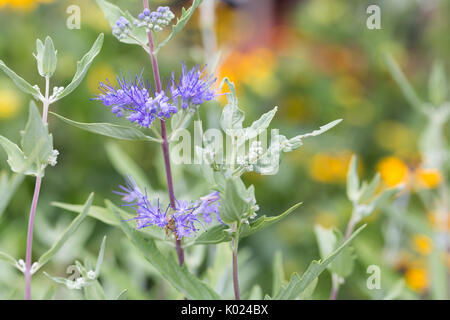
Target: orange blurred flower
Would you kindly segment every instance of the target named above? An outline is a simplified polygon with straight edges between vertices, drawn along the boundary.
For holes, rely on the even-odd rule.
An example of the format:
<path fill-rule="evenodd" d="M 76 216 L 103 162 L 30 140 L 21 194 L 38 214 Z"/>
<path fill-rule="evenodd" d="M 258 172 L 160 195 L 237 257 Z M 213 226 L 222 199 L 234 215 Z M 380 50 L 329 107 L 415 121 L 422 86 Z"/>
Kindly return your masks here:
<path fill-rule="evenodd" d="M 405 276 L 405 281 L 408 287 L 415 291 L 419 292 L 423 292 L 428 286 L 428 274 L 426 270 L 422 268 L 411 268 L 406 271 Z"/>
<path fill-rule="evenodd" d="M 415 234 L 412 239 L 412 243 L 414 250 L 421 254 L 422 255 L 426 255 L 430 254 L 433 249 L 433 243 L 431 238 L 423 234 Z"/>
<path fill-rule="evenodd" d="M 440 172 L 438 170 L 434 169 L 429 169 L 419 168 L 415 170 L 415 179 L 417 187 L 428 188 L 434 188 L 439 185 L 442 181 L 442 176 Z"/>
<path fill-rule="evenodd" d="M 396 157 L 386 157 L 381 160 L 377 165 L 377 169 L 380 173 L 380 176 L 387 186 L 392 187 L 396 186 L 402 183 L 408 183 L 410 178 L 410 174 L 408 166 L 400 159 Z"/>
<path fill-rule="evenodd" d="M 349 164 L 351 157 L 351 152 L 345 151 L 337 154 L 321 153 L 314 155 L 310 163 L 310 173 L 313 179 L 320 182 L 329 183 L 341 183 L 346 181 L 347 172 Z"/>

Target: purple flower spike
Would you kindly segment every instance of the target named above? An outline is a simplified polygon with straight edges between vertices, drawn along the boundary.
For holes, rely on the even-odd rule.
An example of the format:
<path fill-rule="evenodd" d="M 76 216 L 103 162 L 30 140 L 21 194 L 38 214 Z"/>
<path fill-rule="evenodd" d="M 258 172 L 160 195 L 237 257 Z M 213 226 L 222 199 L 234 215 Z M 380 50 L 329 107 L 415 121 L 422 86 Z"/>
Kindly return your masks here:
<path fill-rule="evenodd" d="M 175 80 L 174 74 L 172 72 L 172 81 L 171 94 L 174 99 L 180 99 L 182 108 L 185 109 L 192 105 L 197 106 L 207 101 L 213 100 L 217 96 L 216 91 L 213 87 L 216 79 L 211 76 L 206 76 L 204 73 L 204 69 L 200 70 L 198 65 L 188 71 L 185 64 L 182 62 L 182 75 L 177 83 Z"/>
<path fill-rule="evenodd" d="M 93 99 L 102 101 L 105 106 L 111 107 L 111 111 L 118 117 L 122 117 L 125 113 L 130 122 L 135 123 L 142 127 L 149 127 L 156 118 L 166 120 L 179 110 L 175 107 L 165 92 L 160 92 L 154 97 L 150 97 L 150 85 L 145 86 L 141 75 L 135 75 L 134 79 L 122 77 L 117 77 L 118 87 L 117 89 L 108 81 L 100 83 L 99 88 L 103 93 L 98 95 Z M 154 93 L 152 88 L 152 93 Z"/>
<path fill-rule="evenodd" d="M 193 236 L 199 230 L 196 226 L 197 223 L 205 229 L 200 218 L 208 225 L 212 222 L 211 214 L 216 214 L 217 220 L 222 223 L 219 215 L 220 197 L 218 192 L 214 192 L 206 196 L 195 202 L 187 201 L 176 201 L 176 209 L 168 205 L 165 210 L 161 210 L 159 200 L 153 206 L 150 202 L 146 194 L 142 193 L 132 177 L 128 176 L 126 180 L 126 186 L 118 186 L 122 190 L 113 192 L 123 197 L 121 199 L 125 202 L 124 206 L 128 206 L 136 210 L 137 214 L 134 218 L 125 221 L 136 221 L 137 225 L 136 228 L 141 229 L 150 226 L 156 226 L 168 232 L 172 233 L 179 239 Z M 173 212 L 169 215 L 169 209 Z"/>

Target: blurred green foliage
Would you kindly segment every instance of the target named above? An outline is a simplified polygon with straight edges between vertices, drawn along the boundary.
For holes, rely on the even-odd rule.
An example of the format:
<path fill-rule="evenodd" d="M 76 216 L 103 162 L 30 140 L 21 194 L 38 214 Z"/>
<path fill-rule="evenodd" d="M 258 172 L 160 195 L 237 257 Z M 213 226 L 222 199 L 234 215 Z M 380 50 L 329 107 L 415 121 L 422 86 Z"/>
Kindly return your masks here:
<path fill-rule="evenodd" d="M 277 225 L 242 241 L 240 264 L 241 287 L 249 289 L 256 280 L 266 292 L 271 292 L 273 256 L 277 250 L 283 251 L 286 273 L 303 272 L 311 260 L 320 256 L 314 233 L 314 224 L 344 228 L 353 209 L 346 198 L 345 181 L 350 155 L 355 152 L 360 158 L 360 175 L 367 179 L 378 170 L 387 185 L 391 175 L 398 175 L 403 166 L 383 168 L 384 157 L 393 157 L 401 162 L 411 177 L 422 162 L 418 142 L 425 125 L 424 118 L 410 107 L 385 65 L 382 54 L 392 54 L 420 96 L 426 101 L 429 74 L 434 60 L 443 61 L 448 75 L 450 3 L 446 1 L 377 1 L 382 9 L 382 30 L 366 29 L 366 7 L 374 1 L 346 0 L 309 0 L 296 3 L 282 15 L 281 22 L 270 25 L 272 32 L 268 43 L 243 49 L 239 22 L 235 26 L 232 17 L 243 19 L 244 11 L 219 4 L 217 10 L 217 26 L 220 48 L 224 48 L 219 76 L 228 76 L 237 84 L 239 98 L 250 120 L 278 105 L 279 113 L 273 124 L 289 136 L 308 131 L 337 118 L 345 119 L 338 127 L 314 140 L 308 140 L 302 148 L 284 158 L 276 176 L 244 175 L 244 182 L 255 185 L 260 214 L 275 215 L 303 200 L 303 206 Z M 144 68 L 144 77 L 151 79 L 151 68 L 147 56 L 140 48 L 121 44 L 112 36 L 107 23 L 94 1 L 78 1 L 81 11 L 81 30 L 70 30 L 66 27 L 67 9 L 72 1 L 61 0 L 23 10 L 0 6 L 0 58 L 32 84 L 41 83 L 32 53 L 35 49 L 35 39 L 51 35 L 58 50 L 58 67 L 53 79 L 58 85 L 70 83 L 77 60 L 87 51 L 99 32 L 105 32 L 105 43 L 83 82 L 72 95 L 52 106 L 57 113 L 80 122 L 120 122 L 100 103 L 90 100 L 97 92 L 97 83 L 120 73 L 139 72 Z M 71 213 L 49 205 L 53 201 L 82 204 L 90 192 L 95 191 L 94 204 L 103 205 L 104 198 L 119 202 L 112 192 L 123 179 L 107 156 L 109 139 L 70 127 L 50 115 L 49 126 L 54 138 L 54 145 L 59 151 L 58 165 L 47 172 L 38 208 L 34 250 L 35 259 L 47 250 L 73 217 Z M 369 225 L 354 242 L 356 261 L 355 272 L 341 288 L 340 298 L 360 299 L 383 298 L 401 285 L 404 278 L 410 285 L 401 287 L 395 298 L 428 298 L 430 280 L 421 279 L 422 272 L 430 273 L 425 252 L 415 249 L 417 235 L 423 233 L 420 225 L 429 225 L 429 210 L 424 206 L 418 193 L 412 190 L 406 211 L 411 216 L 401 234 L 400 248 L 394 262 L 385 259 L 386 239 L 384 231 L 390 220 L 389 210 L 378 211 L 366 221 Z M 89 256 L 94 262 L 103 236 L 107 235 L 105 256 L 100 277 L 108 299 L 116 297 L 126 288 L 130 299 L 181 298 L 179 294 L 158 278 L 155 271 L 131 246 L 120 231 L 90 218 L 80 228 L 46 269 L 50 275 L 66 276 L 66 268 L 77 260 Z M 33 187 L 33 179 L 25 179 L 0 220 L 0 249 L 18 258 L 25 255 L 26 228 Z M 180 69 L 180 61 L 203 64 L 201 32 L 197 13 L 186 30 L 165 47 L 158 57 L 163 78 Z M 4 76 L 0 75 L 0 133 L 16 141 L 26 121 L 28 101 Z M 156 144 L 123 141 L 117 143 L 143 170 L 154 187 L 161 190 L 165 184 L 160 151 Z M 4 264 L 0 264 L 0 298 L 22 299 L 23 276 Z M 187 264 L 195 271 L 203 271 L 215 250 L 207 245 L 187 248 Z M 195 170 L 175 168 L 175 191 L 180 194 L 196 185 L 201 178 Z M 382 268 L 382 290 L 370 290 L 366 288 L 367 267 L 374 264 Z M 40 272 L 34 279 L 34 298 L 42 298 L 53 283 Z M 216 126 L 223 102 L 210 104 L 200 110 L 211 126 Z M 328 274 L 322 274 L 313 298 L 328 298 L 331 282 Z M 72 299 L 79 298 L 79 292 L 59 287 L 55 297 Z M 133 13 L 140 12 L 141 1 L 116 1 Z M 178 16 L 185 1 L 157 1 L 172 6 Z M 0 152 L 0 168 L 7 170 L 6 155 Z M 232 296 L 232 285 L 226 284 L 225 292 Z M 448 137 L 450 130 L 447 124 L 444 134 Z M 448 172 L 441 172 L 440 176 L 448 177 Z M 400 176 L 398 183 L 407 178 Z"/>

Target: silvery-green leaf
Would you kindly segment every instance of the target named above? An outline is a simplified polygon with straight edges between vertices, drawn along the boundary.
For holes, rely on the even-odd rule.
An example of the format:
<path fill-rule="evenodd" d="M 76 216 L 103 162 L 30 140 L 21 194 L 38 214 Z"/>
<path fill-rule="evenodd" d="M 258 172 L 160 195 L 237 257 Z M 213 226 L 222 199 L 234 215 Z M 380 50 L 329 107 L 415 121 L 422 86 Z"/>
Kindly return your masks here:
<path fill-rule="evenodd" d="M 380 175 L 381 174 L 377 173 L 372 180 L 368 185 L 366 184 L 361 188 L 360 192 L 361 194 L 359 198 L 358 202 L 363 203 L 367 202 L 368 201 L 373 198 L 378 187 L 380 183 Z"/>
<path fill-rule="evenodd" d="M 79 226 L 86 216 L 89 210 L 93 200 L 94 195 L 95 194 L 91 193 L 88 198 L 85 204 L 82 212 L 75 218 L 49 250 L 44 253 L 38 260 L 38 268 L 36 271 L 48 262 L 59 250 L 65 243 L 72 234 L 77 230 Z"/>
<path fill-rule="evenodd" d="M 303 292 L 327 267 L 331 263 L 336 259 L 339 255 L 354 239 L 365 227 L 367 225 L 363 225 L 352 234 L 347 241 L 346 241 L 338 248 L 331 254 L 324 259 L 317 261 L 313 261 L 306 270 L 301 277 L 297 273 L 293 273 L 288 284 L 281 287 L 280 291 L 272 298 L 278 300 L 286 300 L 297 299 Z"/>
<path fill-rule="evenodd" d="M 283 256 L 281 251 L 277 251 L 275 254 L 274 260 L 272 268 L 272 295 L 274 296 L 280 290 L 282 285 L 286 284 L 286 279 L 283 264 Z"/>
<path fill-rule="evenodd" d="M 35 98 L 37 99 L 42 96 L 38 87 L 37 86 L 33 86 L 26 81 L 5 65 L 5 64 L 1 59 L 0 62 L 0 68 L 4 71 L 7 76 L 9 76 L 18 87 L 20 89 L 24 92 L 30 94 Z"/>
<path fill-rule="evenodd" d="M 250 209 L 249 203 L 245 193 L 246 193 L 245 186 L 243 186 L 243 181 L 239 179 L 228 179 L 225 186 L 225 190 L 221 193 L 221 197 L 220 216 L 224 223 L 230 224 L 241 221 L 241 220 Z"/>
<path fill-rule="evenodd" d="M 405 97 L 411 105 L 417 111 L 422 112 L 424 111 L 423 107 L 423 103 L 405 76 L 396 62 L 390 54 L 386 54 L 385 59 L 387 66 L 392 76 L 399 86 L 403 93 Z"/>
<path fill-rule="evenodd" d="M 17 173 L 22 173 L 22 171 L 25 167 L 26 161 L 25 157 L 21 149 L 15 144 L 6 138 L 2 136 L 0 136 L 0 144 L 8 155 L 8 157 L 7 161 L 12 171 L 16 172 Z"/>
<path fill-rule="evenodd" d="M 0 261 L 6 262 L 7 263 L 14 267 L 17 267 L 17 261 L 13 257 L 6 253 L 0 251 Z"/>
<path fill-rule="evenodd" d="M 117 296 L 116 300 L 127 300 L 128 291 L 129 290 L 125 289 Z"/>
<path fill-rule="evenodd" d="M 341 251 L 340 255 L 336 257 L 332 263 L 329 266 L 330 271 L 335 274 L 342 278 L 346 278 L 352 274 L 354 268 L 356 256 L 355 257 L 353 246 L 349 245 Z M 342 234 L 339 230 L 335 229 L 333 232 L 336 238 L 336 241 L 334 246 L 333 251 L 337 249 L 344 241 Z"/>
<path fill-rule="evenodd" d="M 228 135 L 236 135 L 236 130 L 242 129 L 243 121 L 245 116 L 243 111 L 239 108 L 234 85 L 228 78 L 224 78 L 222 82 L 221 87 L 222 87 L 224 83 L 227 83 L 229 90 L 226 94 L 227 98 L 227 105 L 223 109 L 220 120 L 220 124 L 223 131 Z"/>
<path fill-rule="evenodd" d="M 172 255 L 164 256 L 159 250 L 153 240 L 149 239 L 145 240 L 138 231 L 130 227 L 127 222 L 124 221 L 116 207 L 108 201 L 106 203 L 108 208 L 113 212 L 120 223 L 122 230 L 146 259 L 156 268 L 163 278 L 167 280 L 173 287 L 185 295 L 186 298 L 195 300 L 198 299 L 204 299 L 208 300 L 213 299 L 220 299 L 220 296 L 211 288 L 188 271 L 185 264 L 180 267 Z"/>
<path fill-rule="evenodd" d="M 191 7 L 186 10 L 183 6 L 182 10 L 182 14 L 180 18 L 178 18 L 176 24 L 172 26 L 172 31 L 168 37 L 158 45 L 154 53 L 158 53 L 160 49 L 164 46 L 184 28 L 196 9 L 202 2 L 204 0 L 194 0 Z"/>
<path fill-rule="evenodd" d="M 10 178 L 4 170 L 0 174 L 0 218 L 4 212 L 4 211 L 12 197 L 15 193 L 17 189 L 21 184 L 25 176 L 22 174 L 13 174 Z"/>
<path fill-rule="evenodd" d="M 262 132 L 268 128 L 270 124 L 278 109 L 278 107 L 274 107 L 273 109 L 268 112 L 263 114 L 260 118 L 252 123 L 250 127 L 244 129 L 245 140 L 253 139 L 254 138 L 261 134 Z"/>
<path fill-rule="evenodd" d="M 244 238 L 264 229 L 276 223 L 291 213 L 301 205 L 301 203 L 298 203 L 279 215 L 275 216 L 271 216 L 267 217 L 266 215 L 261 216 L 253 220 L 250 220 L 249 224 L 242 224 L 239 234 L 240 239 Z M 219 224 L 209 228 L 204 232 L 198 236 L 195 240 L 194 244 L 214 244 L 231 241 L 231 235 L 227 230 L 231 228 L 226 225 Z"/>
<path fill-rule="evenodd" d="M 50 275 L 46 272 L 44 270 L 44 275 L 56 283 L 62 284 L 69 288 L 73 282 L 73 281 L 66 278 L 60 277 L 54 277 Z"/>
<path fill-rule="evenodd" d="M 110 211 L 105 208 L 98 206 L 91 206 L 88 212 L 88 216 L 96 219 L 106 224 L 116 226 L 120 226 L 116 218 Z M 59 202 L 52 202 L 51 205 L 71 212 L 77 213 L 81 213 L 84 209 L 84 205 L 78 205 Z M 130 214 L 130 218 L 132 217 Z"/>
<path fill-rule="evenodd" d="M 275 216 L 271 216 L 267 217 L 266 215 L 261 216 L 253 220 L 250 220 L 250 224 L 242 224 L 240 232 L 240 238 L 248 236 L 264 229 L 278 222 L 290 214 L 302 204 L 301 202 L 294 205 L 279 215 Z"/>
<path fill-rule="evenodd" d="M 314 131 L 306 134 L 299 135 L 290 139 L 284 144 L 283 143 L 282 148 L 283 152 L 290 152 L 294 150 L 299 148 L 303 144 L 302 140 L 308 137 L 317 136 L 329 130 L 338 124 L 342 121 L 342 119 L 338 119 L 320 127 L 320 129 Z"/>
<path fill-rule="evenodd" d="M 318 278 L 315 278 L 306 288 L 300 295 L 300 300 L 310 300 L 316 288 L 318 282 Z"/>
<path fill-rule="evenodd" d="M 37 145 L 41 145 L 40 150 L 36 157 L 37 165 L 39 167 L 45 167 L 48 163 L 53 154 L 53 139 L 52 134 L 49 134 L 48 129 L 48 125 L 43 123 L 40 113 L 34 101 L 30 101 L 29 116 L 25 129 L 21 133 L 22 138 L 21 140 L 22 150 L 26 158 L 31 157 Z"/>
<path fill-rule="evenodd" d="M 358 168 L 358 164 L 357 157 L 353 155 L 350 162 L 349 169 L 347 175 L 347 195 L 350 201 L 355 202 L 357 202 L 359 198 L 360 194 L 360 185 L 357 168 Z"/>
<path fill-rule="evenodd" d="M 108 142 L 105 147 L 107 152 L 107 156 L 116 170 L 118 172 L 124 177 L 131 176 L 135 181 L 138 186 L 149 193 L 153 193 L 155 191 L 146 177 L 146 175 L 142 169 L 117 143 L 113 142 Z"/>
<path fill-rule="evenodd" d="M 77 67 L 76 72 L 70 84 L 65 87 L 54 99 L 52 102 L 59 100 L 72 92 L 76 89 L 83 79 L 87 72 L 94 59 L 98 54 L 102 48 L 104 36 L 102 32 L 97 38 L 90 50 L 85 54 L 81 60 L 77 62 Z"/>
<path fill-rule="evenodd" d="M 108 123 L 83 123 L 74 121 L 52 112 L 49 112 L 54 115 L 61 120 L 71 125 L 84 130 L 101 135 L 113 138 L 125 140 L 136 140 L 157 142 L 159 143 L 162 142 L 158 139 L 144 134 L 138 129 L 134 127 L 130 127 L 124 126 Z"/>
<path fill-rule="evenodd" d="M 255 164 L 253 164 L 253 170 L 258 173 L 264 175 L 273 175 L 277 173 L 279 169 L 280 159 L 280 154 L 282 150 L 282 146 L 287 140 L 285 136 L 281 135 L 276 135 L 272 137 L 269 148 L 267 150 L 264 155 L 259 158 Z"/>
<path fill-rule="evenodd" d="M 262 290 L 260 286 L 256 284 L 256 285 L 253 286 L 249 294 L 247 299 L 250 300 L 262 300 L 263 296 L 263 294 Z"/>
<path fill-rule="evenodd" d="M 118 40 L 121 42 L 129 44 L 145 45 L 148 44 L 148 38 L 145 29 L 134 26 L 133 22 L 135 19 L 130 13 L 121 9 L 117 6 L 105 0 L 95 0 L 101 9 L 111 28 L 115 27 L 116 21 L 121 17 L 126 18 L 129 22 L 131 31 L 138 40 L 128 37 Z"/>
<path fill-rule="evenodd" d="M 95 270 L 95 274 L 97 278 L 99 274 L 100 273 L 100 269 L 103 262 L 106 239 L 106 236 L 104 236 L 101 244 L 97 260 Z"/>
<path fill-rule="evenodd" d="M 441 62 L 436 62 L 433 66 L 429 81 L 429 86 L 428 88 L 430 101 L 436 106 L 440 106 L 447 100 L 448 94 L 448 89 L 444 66 Z"/>

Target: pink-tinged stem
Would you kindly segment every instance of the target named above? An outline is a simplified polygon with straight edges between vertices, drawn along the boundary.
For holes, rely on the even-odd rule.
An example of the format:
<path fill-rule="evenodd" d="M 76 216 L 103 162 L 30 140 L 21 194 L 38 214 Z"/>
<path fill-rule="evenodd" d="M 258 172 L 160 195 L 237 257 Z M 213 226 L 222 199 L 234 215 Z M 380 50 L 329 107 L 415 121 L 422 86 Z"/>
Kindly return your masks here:
<path fill-rule="evenodd" d="M 32 263 L 32 250 L 33 238 L 34 224 L 36 212 L 40 191 L 42 179 L 39 172 L 38 172 L 35 183 L 35 187 L 33 196 L 32 203 L 30 210 L 28 228 L 27 239 L 26 256 L 25 261 L 25 273 L 24 271 L 25 279 L 25 300 L 31 300 L 31 281 L 32 275 L 31 271 Z M 47 119 L 49 104 L 48 100 L 49 94 L 49 79 L 50 78 L 46 77 L 45 92 L 45 98 L 43 102 L 43 111 L 42 120 L 45 125 L 47 123 Z"/>
<path fill-rule="evenodd" d="M 162 146 L 168 189 L 169 198 L 172 208 L 176 208 L 176 203 L 174 193 L 169 150 L 169 145 L 167 136 L 167 132 L 165 120 L 161 119 L 161 136 L 163 141 Z M 157 93 L 162 91 L 159 69 L 157 58 L 154 53 L 154 43 L 152 33 L 151 31 L 148 32 L 149 48 L 149 54 L 152 66 L 155 83 L 155 88 Z M 180 266 L 184 264 L 184 252 L 182 246 L 181 240 L 176 239 L 176 249 Z M 143 0 L 143 4 L 144 8 L 149 8 L 149 4 L 148 0 Z"/>
<path fill-rule="evenodd" d="M 36 211 L 40 190 L 41 183 L 42 179 L 39 175 L 36 178 L 34 193 L 29 217 L 28 232 L 27 238 L 26 259 L 25 282 L 25 300 L 31 300 L 31 281 L 32 273 L 31 275 L 32 257 L 32 251 L 33 233 L 34 223 Z"/>

